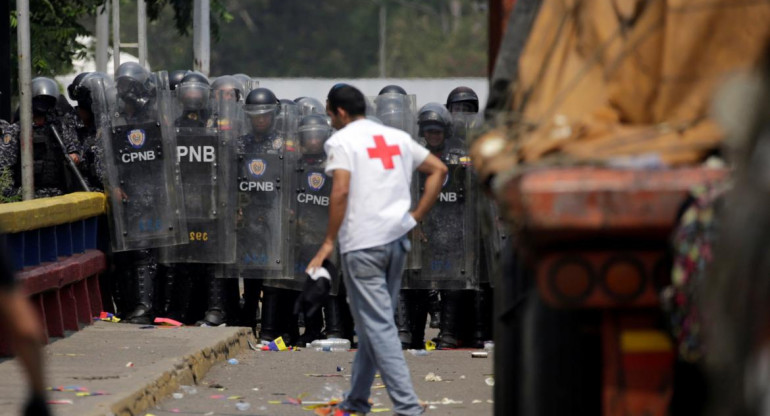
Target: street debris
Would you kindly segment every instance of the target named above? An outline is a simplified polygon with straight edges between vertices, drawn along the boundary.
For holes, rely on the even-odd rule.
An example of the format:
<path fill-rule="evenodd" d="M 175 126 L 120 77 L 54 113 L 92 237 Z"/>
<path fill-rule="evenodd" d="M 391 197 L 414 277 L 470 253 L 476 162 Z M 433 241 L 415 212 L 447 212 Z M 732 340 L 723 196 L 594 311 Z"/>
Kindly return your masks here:
<path fill-rule="evenodd" d="M 133 362 L 129 362 L 124 366 L 127 367 L 134 367 L 134 363 Z"/>
<path fill-rule="evenodd" d="M 432 382 L 438 382 L 442 381 L 442 378 L 432 372 L 429 372 L 425 377 L 425 381 Z"/>
<path fill-rule="evenodd" d="M 229 365 L 235 365 L 239 364 L 239 361 L 237 359 L 233 358 L 232 358 L 227 361 Z"/>
<path fill-rule="evenodd" d="M 429 351 L 427 349 L 417 350 L 413 349 L 409 349 L 408 351 L 411 355 L 416 356 L 425 356 L 429 355 Z"/>
<path fill-rule="evenodd" d="M 121 321 L 118 317 L 111 313 L 102 311 L 99 316 L 100 317 L 95 317 L 94 320 L 99 320 L 107 322 L 117 323 Z"/>
<path fill-rule="evenodd" d="M 66 404 L 71 405 L 73 404 L 73 401 L 68 399 L 64 399 L 62 400 L 49 400 L 46 402 L 47 404 L 58 405 L 62 405 Z"/>
<path fill-rule="evenodd" d="M 488 352 L 484 351 L 485 352 L 472 352 L 471 354 L 472 358 L 487 358 L 488 356 Z"/>
<path fill-rule="evenodd" d="M 488 377 L 485 379 L 485 383 L 489 386 L 494 386 L 495 382 L 494 378 L 492 377 Z"/>
<path fill-rule="evenodd" d="M 250 403 L 244 401 L 240 401 L 236 403 L 235 407 L 240 411 L 245 411 L 249 410 L 251 406 Z"/>
<path fill-rule="evenodd" d="M 436 343 L 430 340 L 429 340 L 425 342 L 425 350 L 430 351 L 432 351 L 436 349 Z"/>
<path fill-rule="evenodd" d="M 180 327 L 184 325 L 180 322 L 169 318 L 156 317 L 154 321 L 155 324 L 162 325 L 177 327 Z"/>
<path fill-rule="evenodd" d="M 177 393 L 172 393 L 172 396 L 173 398 L 178 400 L 183 398 L 185 394 L 176 392 Z"/>

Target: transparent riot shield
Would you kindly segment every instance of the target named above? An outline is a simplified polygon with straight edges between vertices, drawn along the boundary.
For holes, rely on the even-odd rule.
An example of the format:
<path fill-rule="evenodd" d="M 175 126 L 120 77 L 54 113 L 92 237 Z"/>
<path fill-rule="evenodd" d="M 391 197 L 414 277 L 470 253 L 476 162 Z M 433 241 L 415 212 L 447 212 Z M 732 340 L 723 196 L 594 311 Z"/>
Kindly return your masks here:
<path fill-rule="evenodd" d="M 275 122 L 269 131 L 260 133 L 255 130 L 252 118 L 277 116 L 277 110 L 273 108 L 263 109 L 259 107 L 252 109 L 246 106 L 243 113 L 245 132 L 239 139 L 238 151 L 235 160 L 235 173 L 237 194 L 236 217 L 236 263 L 227 269 L 226 276 L 231 277 L 266 279 L 280 279 L 289 278 L 289 228 L 291 188 L 290 161 L 296 156 L 286 150 L 287 137 L 296 137 L 296 122 L 288 119 L 281 123 Z"/>
<path fill-rule="evenodd" d="M 92 96 L 94 115 L 100 142 L 103 147 L 97 156 L 97 165 L 102 175 L 108 200 L 108 217 L 113 251 L 122 251 L 169 246 L 185 242 L 186 232 L 185 212 L 182 198 L 178 164 L 176 158 L 176 135 L 169 115 L 173 113 L 170 91 L 162 85 L 168 85 L 167 73 L 161 72 L 153 75 L 148 82 L 130 86 L 130 81 L 122 80 L 121 90 L 102 78 L 94 78 L 89 86 Z"/>
<path fill-rule="evenodd" d="M 164 263 L 203 263 L 226 264 L 235 262 L 235 189 L 233 163 L 238 134 L 233 122 L 238 107 L 235 102 L 212 102 L 207 111 L 197 112 L 195 118 L 188 112 L 184 112 L 176 119 L 177 145 L 177 158 L 179 162 L 187 221 L 187 244 L 165 248 L 161 251 L 160 261 Z"/>
<path fill-rule="evenodd" d="M 423 240 L 422 253 L 422 270 L 411 273 L 405 281 L 405 288 L 420 289 L 470 289 L 478 287 L 478 252 L 479 246 L 478 219 L 476 213 L 475 190 L 472 184 L 472 168 L 465 164 L 450 164 L 448 173 L 437 202 L 420 224 L 417 232 Z M 425 177 L 421 175 L 421 184 L 424 184 Z"/>
<path fill-rule="evenodd" d="M 375 116 L 385 125 L 399 129 L 408 133 L 413 137 L 417 137 L 416 110 L 416 95 L 406 95 L 395 93 L 387 93 L 371 98 L 375 108 Z"/>
<path fill-rule="evenodd" d="M 323 151 L 323 145 L 330 135 L 331 130 L 325 123 L 325 116 L 316 115 L 317 124 L 300 126 L 298 134 L 300 141 L 298 157 L 292 162 L 291 177 L 291 215 L 289 231 L 289 245 L 290 261 L 287 279 L 264 282 L 267 286 L 283 288 L 299 291 L 303 288 L 306 279 L 305 272 L 308 264 L 321 245 L 326 234 L 333 179 L 325 174 L 326 155 Z M 339 286 L 339 276 L 332 276 L 331 294 L 336 294 Z M 336 251 L 330 256 L 333 262 L 339 264 Z"/>
<path fill-rule="evenodd" d="M 276 131 L 277 135 L 283 142 L 284 150 L 287 155 L 291 157 L 296 154 L 298 145 L 297 132 L 298 124 L 300 117 L 300 108 L 296 105 L 281 105 L 276 118 Z"/>
<path fill-rule="evenodd" d="M 457 112 L 452 114 L 454 136 L 464 144 L 469 145 L 475 132 L 480 128 L 483 122 L 483 118 L 481 114 L 477 113 Z"/>
<path fill-rule="evenodd" d="M 481 241 L 481 248 L 486 265 L 479 277 L 479 283 L 484 284 L 492 284 L 494 280 L 491 276 L 497 275 L 502 272 L 502 253 L 505 243 L 509 236 L 509 231 L 499 213 L 499 209 L 495 203 L 487 198 L 483 197 L 478 197 L 478 206 L 479 230 Z"/>

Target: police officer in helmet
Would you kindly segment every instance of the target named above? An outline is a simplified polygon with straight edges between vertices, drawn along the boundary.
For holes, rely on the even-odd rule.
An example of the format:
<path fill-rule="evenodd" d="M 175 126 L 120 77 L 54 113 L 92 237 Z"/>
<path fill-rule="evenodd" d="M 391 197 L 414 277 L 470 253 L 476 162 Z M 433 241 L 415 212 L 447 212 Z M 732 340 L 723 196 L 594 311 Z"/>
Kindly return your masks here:
<path fill-rule="evenodd" d="M 447 97 L 446 107 L 452 114 L 460 112 L 469 113 L 478 113 L 479 109 L 479 100 L 477 94 L 470 87 L 461 86 L 452 90 Z"/>
<path fill-rule="evenodd" d="M 242 144 L 248 152 L 267 153 L 279 153 L 283 147 L 283 141 L 278 135 L 276 131 L 276 120 L 279 109 L 279 100 L 272 91 L 266 88 L 257 88 L 249 93 L 246 98 L 244 106 L 244 112 L 248 119 L 249 125 L 248 134 L 242 139 Z"/>

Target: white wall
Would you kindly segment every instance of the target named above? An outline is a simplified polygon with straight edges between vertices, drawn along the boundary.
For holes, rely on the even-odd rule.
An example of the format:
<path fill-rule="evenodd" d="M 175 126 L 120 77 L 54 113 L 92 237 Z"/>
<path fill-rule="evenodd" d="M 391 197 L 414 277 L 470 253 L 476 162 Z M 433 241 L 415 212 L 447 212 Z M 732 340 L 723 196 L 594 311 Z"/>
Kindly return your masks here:
<path fill-rule="evenodd" d="M 351 79 L 305 78 L 262 78 L 256 77 L 260 83 L 260 87 L 270 88 L 279 98 L 294 99 L 301 96 L 307 96 L 315 98 L 325 103 L 328 92 L 333 85 L 339 82 L 349 83 L 362 91 L 365 96 L 376 96 L 382 87 L 392 84 L 400 85 L 410 94 L 416 94 L 418 108 L 429 102 L 445 103 L 449 92 L 457 86 L 466 86 L 472 88 L 478 95 L 482 109 L 486 102 L 488 94 L 488 82 L 486 78 L 430 78 L 420 79 L 416 78 L 400 79 L 393 78 Z"/>

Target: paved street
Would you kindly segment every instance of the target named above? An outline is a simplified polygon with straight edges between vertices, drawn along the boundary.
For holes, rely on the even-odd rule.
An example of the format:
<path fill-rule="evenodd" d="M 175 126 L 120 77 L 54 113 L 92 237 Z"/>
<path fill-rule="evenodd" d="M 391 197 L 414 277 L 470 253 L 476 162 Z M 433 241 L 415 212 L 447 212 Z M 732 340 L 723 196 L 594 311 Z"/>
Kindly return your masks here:
<path fill-rule="evenodd" d="M 157 416 L 172 414 L 207 415 L 312 415 L 313 411 L 308 408 L 315 402 L 327 401 L 340 395 L 348 387 L 353 352 L 320 352 L 308 349 L 298 351 L 268 352 L 246 350 L 237 356 L 238 364 L 221 363 L 214 366 L 192 393 L 188 387 L 177 391 L 177 399 L 171 397 L 147 412 Z M 432 351 L 428 356 L 415 356 L 405 352 L 419 398 L 432 404 L 427 414 L 446 415 L 492 415 L 492 388 L 486 383 L 492 372 L 492 358 L 471 358 L 471 351 Z M 377 378 L 372 396 L 375 406 L 374 411 L 390 416 L 392 406 L 382 382 Z M 443 381 L 425 381 L 426 376 L 431 372 Z M 248 409 L 240 411 L 237 407 L 239 402 L 249 404 Z"/>

